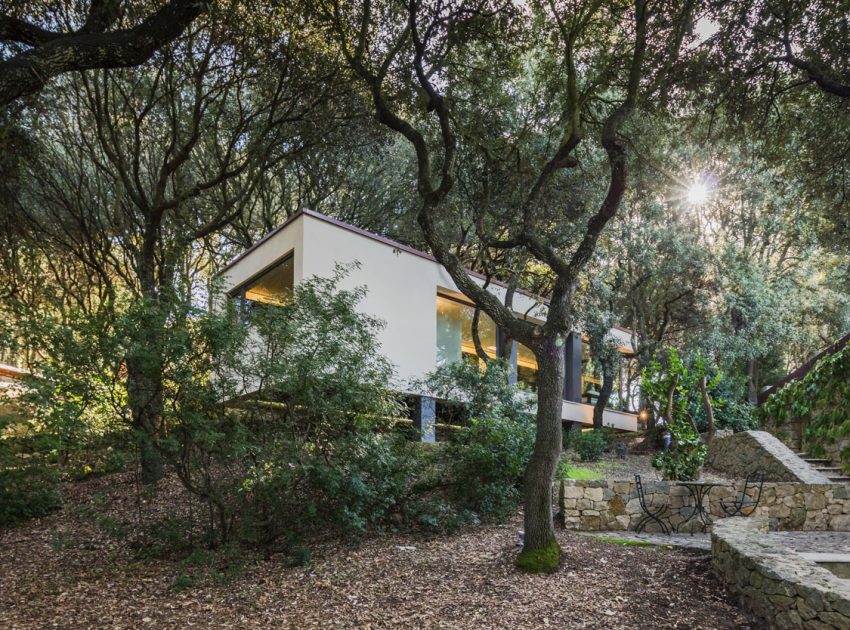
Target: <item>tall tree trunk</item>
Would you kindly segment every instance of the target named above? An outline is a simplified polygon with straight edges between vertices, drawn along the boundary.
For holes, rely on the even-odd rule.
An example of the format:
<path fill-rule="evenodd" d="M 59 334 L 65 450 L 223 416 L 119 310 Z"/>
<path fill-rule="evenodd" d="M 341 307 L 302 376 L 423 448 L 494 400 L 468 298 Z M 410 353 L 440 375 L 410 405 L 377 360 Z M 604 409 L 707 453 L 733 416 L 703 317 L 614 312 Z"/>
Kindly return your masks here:
<path fill-rule="evenodd" d="M 679 379 L 679 375 L 676 374 L 668 389 L 667 396 L 667 400 L 664 414 L 664 418 L 668 429 L 672 426 L 675 394 Z"/>
<path fill-rule="evenodd" d="M 487 354 L 480 339 L 479 325 L 480 323 L 481 310 L 476 307 L 473 316 L 471 324 L 471 333 L 477 356 L 485 365 L 488 363 L 490 358 Z"/>
<path fill-rule="evenodd" d="M 517 561 L 519 567 L 530 571 L 541 572 L 554 570 L 558 565 L 560 558 L 560 548 L 555 537 L 552 508 L 552 484 L 561 453 L 562 435 L 561 419 L 565 370 L 564 361 L 564 337 L 553 337 L 544 340 L 537 348 L 538 379 L 536 423 L 537 429 L 533 452 L 525 473 L 524 532 L 524 549 Z"/>
<path fill-rule="evenodd" d="M 710 440 L 714 437 L 715 431 L 714 412 L 712 403 L 707 390 L 707 377 L 703 376 L 700 380 L 699 384 L 702 397 L 703 406 L 705 410 L 708 427 L 708 440 Z"/>
<path fill-rule="evenodd" d="M 615 376 L 615 368 L 613 359 L 609 358 L 604 358 L 602 364 L 603 380 L 599 397 L 594 406 L 593 415 L 593 424 L 594 430 L 601 430 L 603 427 L 604 410 L 607 405 L 613 391 Z"/>
<path fill-rule="evenodd" d="M 151 485 L 161 479 L 164 473 L 164 461 L 158 445 L 162 421 L 162 382 L 161 365 L 154 366 L 150 351 L 140 348 L 138 340 L 134 345 L 138 346 L 126 357 L 127 371 L 127 389 L 128 403 L 132 417 L 132 423 L 138 437 L 142 482 Z"/>
<path fill-rule="evenodd" d="M 163 315 L 156 284 L 153 250 L 151 245 L 149 256 L 143 256 L 138 265 L 138 271 L 142 291 L 141 306 L 137 321 L 133 322 L 132 337 L 126 358 L 127 372 L 127 394 L 133 427 L 139 439 L 139 451 L 142 481 L 146 484 L 156 483 L 164 475 L 164 460 L 158 444 L 163 427 L 163 362 L 161 333 L 164 327 Z"/>
<path fill-rule="evenodd" d="M 747 364 L 748 386 L 748 401 L 755 406 L 758 402 L 759 384 L 759 366 L 757 357 L 748 360 Z"/>

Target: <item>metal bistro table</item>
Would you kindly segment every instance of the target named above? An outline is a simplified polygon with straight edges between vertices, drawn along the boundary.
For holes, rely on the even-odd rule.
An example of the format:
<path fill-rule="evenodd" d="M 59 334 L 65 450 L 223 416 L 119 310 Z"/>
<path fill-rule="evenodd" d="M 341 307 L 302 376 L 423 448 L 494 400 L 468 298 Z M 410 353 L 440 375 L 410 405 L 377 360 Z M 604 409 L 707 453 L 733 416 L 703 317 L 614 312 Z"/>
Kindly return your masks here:
<path fill-rule="evenodd" d="M 680 481 L 676 484 L 686 487 L 694 501 L 693 512 L 675 528 L 677 532 L 681 531 L 682 526 L 691 521 L 696 519 L 702 523 L 703 532 L 707 532 L 708 528 L 713 521 L 709 512 L 704 504 L 704 500 L 707 496 L 712 488 L 723 484 L 704 481 Z M 691 534 L 694 533 L 692 529 Z"/>

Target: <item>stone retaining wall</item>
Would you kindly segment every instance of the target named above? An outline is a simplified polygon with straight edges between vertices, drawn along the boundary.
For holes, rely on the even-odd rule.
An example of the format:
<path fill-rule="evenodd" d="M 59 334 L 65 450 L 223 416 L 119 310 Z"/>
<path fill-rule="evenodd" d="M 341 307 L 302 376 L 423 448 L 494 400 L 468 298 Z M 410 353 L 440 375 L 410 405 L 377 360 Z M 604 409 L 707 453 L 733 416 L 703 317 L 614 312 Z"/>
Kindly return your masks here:
<path fill-rule="evenodd" d="M 830 480 L 796 455 L 791 449 L 773 435 L 765 431 L 747 431 L 737 433 L 724 437 L 717 437 L 709 442 L 706 465 L 737 478 L 745 478 L 750 471 L 757 470 L 763 471 L 768 481 L 792 481 L 811 484 L 829 484 Z"/>
<path fill-rule="evenodd" d="M 770 518 L 772 530 L 850 531 L 850 485 L 835 484 L 772 483 L 765 482 L 758 507 L 753 515 Z M 609 480 L 583 481 L 564 480 L 563 519 L 567 529 L 587 531 L 614 531 L 633 530 L 643 515 L 633 482 Z M 648 504 L 653 506 L 668 505 L 664 520 L 675 527 L 689 516 L 691 499 L 687 488 L 673 482 L 645 481 L 643 485 Z M 743 482 L 713 488 L 707 497 L 711 514 L 718 518 L 726 516 L 720 505 L 721 500 L 733 498 L 743 487 Z M 658 527 L 650 522 L 646 531 L 657 531 Z M 553 487 L 557 498 L 559 491 L 557 482 Z"/>
<path fill-rule="evenodd" d="M 712 551 L 714 568 L 727 585 L 742 601 L 743 605 L 764 618 L 768 627 L 782 630 L 799 628 L 815 630 L 842 629 L 850 628 L 850 582 L 839 579 L 830 572 L 785 547 L 776 546 L 764 534 L 768 528 L 767 518 L 730 518 L 716 523 L 712 535 Z"/>

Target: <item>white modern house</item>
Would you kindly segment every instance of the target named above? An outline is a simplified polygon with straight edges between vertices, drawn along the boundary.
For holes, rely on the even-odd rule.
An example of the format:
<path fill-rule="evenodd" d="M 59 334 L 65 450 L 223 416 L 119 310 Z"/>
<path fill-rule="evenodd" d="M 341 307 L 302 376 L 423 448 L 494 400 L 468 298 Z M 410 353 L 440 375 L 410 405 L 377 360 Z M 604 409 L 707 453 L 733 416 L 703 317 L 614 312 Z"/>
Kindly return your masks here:
<path fill-rule="evenodd" d="M 465 355 L 476 357 L 471 331 L 473 308 L 468 299 L 460 293 L 445 269 L 429 254 L 310 210 L 301 210 L 229 264 L 222 273 L 224 288 L 231 298 L 252 302 L 274 302 L 305 277 L 332 275 L 337 264 L 359 263 L 343 281 L 343 287 L 367 286 L 368 292 L 360 307 L 365 312 L 386 322 L 380 338 L 383 354 L 395 365 L 395 387 L 399 392 L 410 393 L 410 383 L 423 377 L 445 362 L 462 360 Z M 566 350 L 566 380 L 562 416 L 564 422 L 592 425 L 593 391 L 599 381 L 592 372 L 586 344 L 575 332 L 568 339 Z M 514 341 L 511 354 L 517 379 L 534 390 L 537 370 L 534 354 Z M 546 304 L 533 295 L 518 292 L 513 299 L 514 311 L 533 320 L 545 318 Z M 496 356 L 502 337 L 494 322 L 482 312 L 479 325 L 479 338 L 487 353 Z M 425 433 L 425 439 L 433 439 L 434 401 L 420 396 L 413 423 Z M 632 431 L 637 429 L 637 414 L 622 410 L 606 409 L 603 422 L 618 429 Z M 623 352 L 631 352 L 631 333 L 615 327 L 611 332 Z M 500 298 L 504 297 L 505 287 L 491 281 L 487 288 Z M 484 285 L 484 278 L 470 271 L 471 276 Z M 620 399 L 634 399 L 630 394 Z"/>

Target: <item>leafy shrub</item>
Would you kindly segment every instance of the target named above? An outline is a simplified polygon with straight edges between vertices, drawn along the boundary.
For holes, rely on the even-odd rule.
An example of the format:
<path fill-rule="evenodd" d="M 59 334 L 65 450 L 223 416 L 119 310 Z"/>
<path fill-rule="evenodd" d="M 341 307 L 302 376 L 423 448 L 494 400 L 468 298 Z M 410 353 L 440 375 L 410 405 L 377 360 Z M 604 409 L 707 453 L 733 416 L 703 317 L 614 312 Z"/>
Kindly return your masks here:
<path fill-rule="evenodd" d="M 707 414 L 699 382 L 705 377 L 706 388 L 714 414 L 715 429 L 749 430 L 758 426 L 754 407 L 744 399 L 745 386 L 741 381 L 724 372 L 708 357 L 699 352 L 682 357 L 676 349 L 670 349 L 653 358 L 643 371 L 641 387 L 655 410 L 657 417 L 663 417 L 667 401 L 667 394 L 674 378 L 678 379 L 674 394 L 673 419 L 694 425 L 701 433 L 708 430 Z"/>
<path fill-rule="evenodd" d="M 502 519 L 515 510 L 519 497 L 519 487 L 533 447 L 535 428 L 530 412 L 532 404 L 530 398 L 509 382 L 509 366 L 502 360 L 490 360 L 484 366 L 474 362 L 459 362 L 442 366 L 414 387 L 427 394 L 460 401 L 463 409 L 460 420 L 465 425 L 452 439 L 445 451 L 445 467 L 451 480 L 447 495 L 454 510 L 444 509 L 437 518 L 442 524 L 432 521 L 432 527 L 443 527 L 447 521 L 455 525 L 462 520 L 489 519 Z"/>
<path fill-rule="evenodd" d="M 50 466 L 45 454 L 50 452 L 51 442 L 39 436 L 29 435 L 31 427 L 26 419 L 15 413 L 0 414 L 0 526 L 11 524 L 43 516 L 61 507 L 62 503 L 59 488 L 59 479 Z M 9 409 L 16 408 L 10 404 Z M 4 401 L 0 399 L 0 407 Z"/>
<path fill-rule="evenodd" d="M 717 428 L 722 429 L 730 429 L 735 432 L 745 431 L 757 429 L 759 425 L 759 421 L 756 412 L 756 407 L 747 401 L 729 400 L 724 400 L 722 404 L 718 406 L 715 416 Z"/>
<path fill-rule="evenodd" d="M 62 504 L 57 477 L 47 466 L 39 463 L 20 465 L 16 467 L 0 467 L 0 526 L 7 525 L 30 519 L 44 516 L 60 508 Z"/>
<path fill-rule="evenodd" d="M 795 424 L 803 422 L 802 440 L 805 451 L 817 456 L 826 456 L 828 447 L 832 446 L 846 471 L 850 471 L 850 449 L 844 444 L 850 435 L 850 423 L 847 410 L 850 404 L 850 342 L 836 351 L 821 358 L 803 378 L 792 381 L 771 395 L 759 409 L 758 414 L 760 420 L 774 432 L 789 432 L 794 435 L 797 430 Z M 844 445 L 839 451 L 838 445 Z"/>
<path fill-rule="evenodd" d="M 573 447 L 578 455 L 580 460 L 588 462 L 593 461 L 598 461 L 608 446 L 608 441 L 601 431 L 585 431 L 573 439 Z"/>
<path fill-rule="evenodd" d="M 292 547 L 318 527 L 353 537 L 401 512 L 400 505 L 409 494 L 416 468 L 417 450 L 389 431 L 402 408 L 390 388 L 391 366 L 380 354 L 375 336 L 382 323 L 356 311 L 365 289 L 337 290 L 337 285 L 346 272 L 340 268 L 332 278 L 310 278 L 298 284 L 290 300 L 283 306 L 252 309 L 247 326 L 238 321 L 233 310 L 217 315 L 199 314 L 189 321 L 185 336 L 176 338 L 166 380 L 173 384 L 164 402 L 172 417 L 170 440 L 162 444 L 186 488 L 205 501 L 214 515 L 206 535 L 212 545 L 234 540 L 264 545 L 280 539 Z M 221 401 L 241 401 L 229 406 Z"/>
<path fill-rule="evenodd" d="M 460 439 L 452 444 L 448 450 L 453 486 L 452 496 L 459 507 L 477 514 L 484 518 L 503 519 L 514 511 L 520 496 L 519 487 L 533 448 L 535 428 L 529 415 L 520 415 L 514 418 L 493 414 L 488 414 L 473 420 Z"/>
<path fill-rule="evenodd" d="M 484 366 L 476 362 L 461 361 L 443 365 L 420 381 L 415 381 L 411 386 L 413 390 L 444 400 L 459 401 L 461 409 L 458 420 L 467 425 L 472 419 L 487 416 L 498 416 L 510 418 L 518 418 L 529 414 L 533 406 L 533 400 L 516 387 L 509 384 L 510 367 L 506 361 L 491 359 Z"/>
<path fill-rule="evenodd" d="M 662 471 L 664 479 L 674 481 L 688 481 L 697 479 L 701 468 L 707 456 L 707 448 L 700 438 L 688 425 L 681 424 L 671 426 L 671 448 L 657 456 L 653 461 L 653 466 Z"/>

